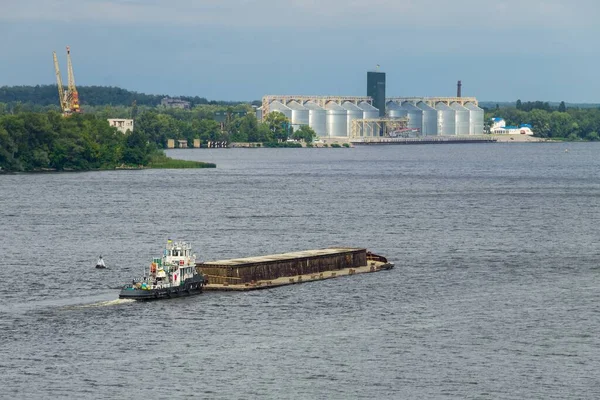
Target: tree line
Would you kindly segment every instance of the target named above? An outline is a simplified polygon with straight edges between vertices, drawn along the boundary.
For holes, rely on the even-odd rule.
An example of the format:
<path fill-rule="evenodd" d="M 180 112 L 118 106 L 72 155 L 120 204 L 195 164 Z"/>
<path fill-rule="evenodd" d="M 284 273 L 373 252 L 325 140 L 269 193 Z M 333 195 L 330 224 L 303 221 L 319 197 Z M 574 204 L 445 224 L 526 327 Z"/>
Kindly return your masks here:
<path fill-rule="evenodd" d="M 265 143 L 282 142 L 290 138 L 308 143 L 312 142 L 316 136 L 315 132 L 306 125 L 293 130 L 289 120 L 285 115 L 279 112 L 272 112 L 266 117 L 264 122 L 258 121 L 251 107 L 245 112 L 236 112 L 231 108 L 225 111 L 220 121 L 215 120 L 215 115 L 196 108 L 191 110 L 147 110 L 139 114 L 134 123 L 134 130 L 142 133 L 153 143 L 162 148 L 166 148 L 168 139 L 187 140 L 190 147 L 195 139 L 199 139 L 202 144 L 215 141 L 226 142 L 244 142 Z"/>
<path fill-rule="evenodd" d="M 23 112 L 15 114 L 0 115 L 0 170 L 5 171 L 79 170 L 102 169 L 112 169 L 121 165 L 138 166 L 147 164 L 157 148 L 150 144 L 142 132 L 133 132 L 125 135 L 109 125 L 107 120 L 91 114 L 73 115 L 67 118 L 54 110 L 43 113 Z"/>
<path fill-rule="evenodd" d="M 77 86 L 80 100 L 83 107 L 88 106 L 116 105 L 128 106 L 132 105 L 134 101 L 139 105 L 153 107 L 160 105 L 162 99 L 169 96 L 163 95 L 151 95 L 128 90 L 117 87 L 105 86 Z M 38 85 L 34 86 L 4 86 L 0 87 L 0 103 L 5 103 L 11 105 L 18 103 L 27 104 L 33 106 L 45 106 L 56 105 L 58 108 L 58 92 L 57 85 Z M 206 98 L 197 96 L 178 96 L 177 98 L 190 102 L 191 106 L 207 104 L 214 105 L 235 105 L 242 102 L 219 101 L 207 100 Z"/>
<path fill-rule="evenodd" d="M 256 121 L 252 105 L 260 105 L 258 101 L 251 103 L 209 101 L 205 98 L 183 96 L 179 98 L 190 102 L 191 109 L 168 108 L 159 104 L 164 95 L 148 95 L 115 87 L 83 86 L 78 88 L 83 110 L 86 115 L 91 114 L 100 119 L 119 118 L 134 118 L 134 129 L 147 137 L 149 141 L 161 148 L 166 148 L 168 139 L 188 140 L 188 146 L 192 145 L 194 139 L 200 139 L 203 144 L 210 141 L 233 142 L 257 142 L 266 143 L 281 142 L 291 137 L 309 143 L 317 136 L 312 129 L 305 127 L 292 131 L 289 119 L 279 113 L 271 113 L 264 122 Z M 60 112 L 56 85 L 26 86 L 0 87 L 0 115 L 10 114 Z"/>
<path fill-rule="evenodd" d="M 289 138 L 311 143 L 316 136 L 314 131 L 306 125 L 292 131 L 290 122 L 281 112 L 270 113 L 262 123 L 258 121 L 249 105 L 225 108 L 208 105 L 195 107 L 191 110 L 144 108 L 140 111 L 135 107 L 100 107 L 93 113 L 89 112 L 65 117 L 56 110 L 41 112 L 24 111 L 10 112 L 0 106 L 0 170 L 7 171 L 72 170 L 111 169 L 121 165 L 146 166 L 151 158 L 167 146 L 168 139 L 188 140 L 188 146 L 192 146 L 194 139 L 200 139 L 201 143 L 214 142 L 252 142 L 271 143 L 284 142 Z M 107 118 L 125 118 L 135 116 L 133 132 L 122 133 L 108 123 Z M 222 114 L 222 122 L 215 119 L 216 113 Z"/>
<path fill-rule="evenodd" d="M 563 101 L 556 107 L 546 102 L 539 101 L 531 102 L 523 102 L 518 99 L 514 106 L 497 107 L 490 109 L 484 108 L 486 125 L 488 129 L 492 117 L 503 117 L 508 125 L 531 124 L 535 137 L 575 140 L 589 140 L 593 141 L 600 140 L 600 108 L 589 108 L 567 107 Z"/>

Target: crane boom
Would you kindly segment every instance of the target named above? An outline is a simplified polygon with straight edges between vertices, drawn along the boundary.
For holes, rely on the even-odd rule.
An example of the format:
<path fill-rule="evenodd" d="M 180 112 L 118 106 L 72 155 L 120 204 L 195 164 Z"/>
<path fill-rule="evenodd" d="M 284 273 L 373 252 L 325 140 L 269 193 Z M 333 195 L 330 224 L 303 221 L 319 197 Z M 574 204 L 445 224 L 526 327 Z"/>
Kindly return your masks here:
<path fill-rule="evenodd" d="M 68 96 L 72 112 L 80 112 L 80 108 L 77 89 L 76 89 L 74 76 L 71 58 L 70 53 L 70 47 L 68 46 L 66 47 L 67 53 L 67 57 L 68 79 Z"/>
<path fill-rule="evenodd" d="M 63 113 L 67 112 L 67 107 L 64 89 L 61 76 L 57 57 L 56 52 L 53 52 L 54 65 L 55 69 L 56 76 L 58 88 L 60 106 Z"/>

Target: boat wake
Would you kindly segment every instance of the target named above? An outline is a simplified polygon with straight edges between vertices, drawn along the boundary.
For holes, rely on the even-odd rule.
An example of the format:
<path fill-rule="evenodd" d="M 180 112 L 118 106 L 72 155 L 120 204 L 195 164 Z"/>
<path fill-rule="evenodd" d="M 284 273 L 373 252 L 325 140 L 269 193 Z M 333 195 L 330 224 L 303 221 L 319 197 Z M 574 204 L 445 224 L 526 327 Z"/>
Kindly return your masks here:
<path fill-rule="evenodd" d="M 130 303 L 137 301 L 133 299 L 114 299 L 116 300 L 105 301 L 77 306 L 76 308 L 87 308 L 104 307 L 113 306 Z"/>

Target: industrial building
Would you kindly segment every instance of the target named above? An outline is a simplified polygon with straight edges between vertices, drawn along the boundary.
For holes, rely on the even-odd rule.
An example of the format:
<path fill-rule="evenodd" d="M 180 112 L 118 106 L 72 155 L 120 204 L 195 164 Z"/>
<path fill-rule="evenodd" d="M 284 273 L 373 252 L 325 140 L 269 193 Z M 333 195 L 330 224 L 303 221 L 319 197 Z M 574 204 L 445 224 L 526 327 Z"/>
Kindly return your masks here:
<path fill-rule="evenodd" d="M 304 124 L 310 126 L 320 138 L 347 140 L 360 139 L 366 137 L 381 137 L 391 135 L 391 132 L 405 132 L 417 136 L 459 136 L 482 135 L 484 131 L 484 111 L 478 105 L 477 99 L 473 97 L 462 97 L 462 82 L 458 80 L 456 97 L 394 97 L 386 98 L 385 73 L 369 71 L 367 75 L 367 97 L 347 96 L 312 96 L 268 95 L 263 97 L 261 106 L 256 111 L 257 118 L 262 119 L 270 112 L 279 111 L 289 119 L 293 128 L 297 129 Z"/>

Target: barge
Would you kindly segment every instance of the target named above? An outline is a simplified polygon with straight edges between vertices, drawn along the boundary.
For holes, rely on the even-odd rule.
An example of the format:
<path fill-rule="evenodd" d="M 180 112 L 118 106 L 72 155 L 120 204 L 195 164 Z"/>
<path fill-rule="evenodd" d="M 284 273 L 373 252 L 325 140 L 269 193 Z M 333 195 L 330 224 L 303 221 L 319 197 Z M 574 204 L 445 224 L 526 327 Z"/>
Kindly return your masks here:
<path fill-rule="evenodd" d="M 204 290 L 241 291 L 264 289 L 286 285 L 333 278 L 350 275 L 388 270 L 395 266 L 384 257 L 374 254 L 363 248 L 354 248 L 336 247 L 271 255 L 196 263 L 197 272 L 205 277 Z"/>

